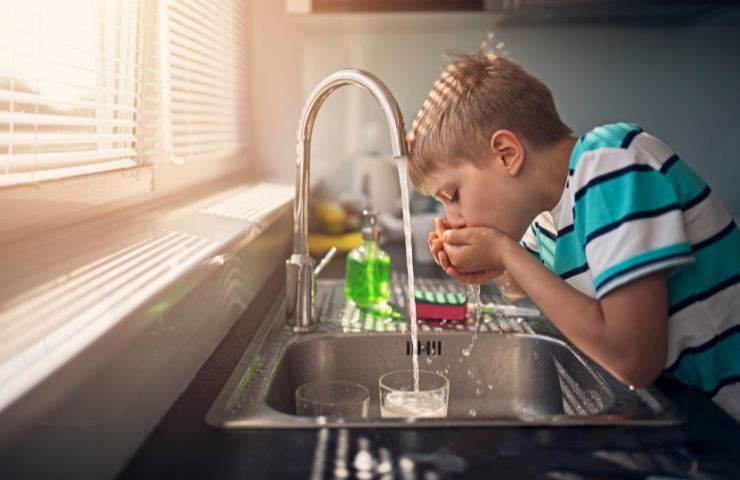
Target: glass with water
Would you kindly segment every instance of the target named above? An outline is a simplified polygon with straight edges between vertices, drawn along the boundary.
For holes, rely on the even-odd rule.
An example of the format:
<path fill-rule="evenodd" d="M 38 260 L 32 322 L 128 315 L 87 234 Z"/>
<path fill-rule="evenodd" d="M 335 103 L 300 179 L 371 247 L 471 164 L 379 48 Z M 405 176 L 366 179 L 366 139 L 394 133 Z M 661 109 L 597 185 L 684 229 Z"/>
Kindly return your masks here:
<path fill-rule="evenodd" d="M 414 370 L 400 370 L 384 374 L 379 380 L 381 417 L 386 418 L 408 417 L 415 418 L 437 418 L 446 417 L 449 397 L 449 380 L 443 375 L 432 371 L 418 370 L 418 389 L 415 388 Z"/>

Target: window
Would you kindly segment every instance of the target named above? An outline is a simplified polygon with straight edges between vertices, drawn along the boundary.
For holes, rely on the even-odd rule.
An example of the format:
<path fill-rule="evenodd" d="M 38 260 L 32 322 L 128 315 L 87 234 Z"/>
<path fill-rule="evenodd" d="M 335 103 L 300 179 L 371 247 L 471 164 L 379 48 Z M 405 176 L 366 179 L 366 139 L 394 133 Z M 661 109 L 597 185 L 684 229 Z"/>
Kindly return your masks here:
<path fill-rule="evenodd" d="M 152 176 L 164 185 L 178 184 L 177 175 L 194 181 L 246 167 L 246 8 L 241 0 L 1 0 L 3 4 L 0 19 L 0 197 L 9 188 L 55 180 L 114 171 L 137 172 L 143 167 L 163 170 Z M 181 165 L 200 163 L 201 175 Z M 125 191 L 125 185 L 105 190 Z"/>
<path fill-rule="evenodd" d="M 246 144 L 244 133 L 245 102 L 241 100 L 246 83 L 244 51 L 246 28 L 243 1 L 200 2 L 181 0 L 171 0 L 167 5 L 163 26 L 165 33 L 162 43 L 165 47 L 164 71 L 168 78 L 165 82 L 169 91 L 169 125 L 171 148 L 171 160 L 177 163 L 200 159 L 209 159 L 232 156 L 240 153 Z"/>
<path fill-rule="evenodd" d="M 139 22 L 140 4 L 136 2 L 97 2 L 90 0 L 74 0 L 62 2 L 23 0 L 3 8 L 0 30 L 0 186 L 14 185 L 94 172 L 131 167 L 141 161 L 138 152 L 137 109 L 141 71 L 137 67 L 141 51 Z"/>

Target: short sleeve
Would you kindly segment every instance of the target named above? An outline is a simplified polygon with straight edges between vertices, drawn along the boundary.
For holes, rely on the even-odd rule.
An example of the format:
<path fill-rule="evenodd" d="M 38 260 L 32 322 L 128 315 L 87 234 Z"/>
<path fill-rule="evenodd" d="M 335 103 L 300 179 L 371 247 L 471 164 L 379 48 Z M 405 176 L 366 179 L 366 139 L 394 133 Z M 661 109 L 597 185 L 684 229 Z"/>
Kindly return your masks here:
<path fill-rule="evenodd" d="M 539 245 L 535 229 L 535 223 L 533 222 L 527 230 L 521 239 L 519 243 L 531 254 L 536 258 L 541 261 L 541 258 L 539 252 Z"/>
<path fill-rule="evenodd" d="M 615 159 L 615 150 L 611 150 L 606 160 L 597 154 L 582 159 L 573 175 L 571 188 L 574 193 L 574 228 L 579 241 L 585 252 L 587 262 L 591 271 L 597 298 L 601 298 L 613 289 L 653 272 L 664 270 L 670 275 L 678 269 L 694 261 L 692 250 L 687 238 L 679 196 L 672 182 L 660 171 L 645 163 L 639 163 L 633 153 L 627 150 L 619 150 Z"/>

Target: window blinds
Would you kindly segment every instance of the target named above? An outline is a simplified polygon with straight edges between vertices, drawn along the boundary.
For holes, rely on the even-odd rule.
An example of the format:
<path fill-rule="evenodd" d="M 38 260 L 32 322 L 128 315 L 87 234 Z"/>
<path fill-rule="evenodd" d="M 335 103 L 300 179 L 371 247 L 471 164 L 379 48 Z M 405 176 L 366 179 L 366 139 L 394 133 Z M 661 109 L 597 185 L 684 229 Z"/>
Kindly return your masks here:
<path fill-rule="evenodd" d="M 193 160 L 236 157 L 246 149 L 246 2 L 235 0 L 3 0 L 0 18 L 0 187 L 132 167 L 165 160 L 177 164 Z"/>
<path fill-rule="evenodd" d="M 60 2 L 37 0 L 3 0 L 3 13 L 0 17 L 0 187 L 135 166 L 139 161 L 138 119 L 139 89 L 141 71 L 138 67 L 143 44 L 142 32 L 140 28 L 141 2 L 131 1 L 67 0 Z"/>
<path fill-rule="evenodd" d="M 192 160 L 236 156 L 246 148 L 245 128 L 246 48 L 245 2 L 238 0 L 167 0 L 162 16 L 163 70 L 163 84 L 167 90 L 169 108 L 165 108 L 169 126 L 168 144 L 172 162 L 178 163 Z"/>

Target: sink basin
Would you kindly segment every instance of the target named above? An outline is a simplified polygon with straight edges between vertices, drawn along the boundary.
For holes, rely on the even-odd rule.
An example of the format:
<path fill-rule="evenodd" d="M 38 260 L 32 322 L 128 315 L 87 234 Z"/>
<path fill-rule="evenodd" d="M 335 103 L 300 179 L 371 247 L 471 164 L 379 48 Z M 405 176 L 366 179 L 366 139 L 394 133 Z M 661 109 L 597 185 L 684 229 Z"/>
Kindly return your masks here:
<path fill-rule="evenodd" d="M 405 330 L 405 324 L 391 324 L 359 318 L 357 312 L 344 305 L 340 282 L 319 282 L 317 301 L 322 317 L 321 327 L 314 333 L 295 334 L 283 328 L 281 305 L 277 302 L 270 317 L 265 321 L 209 412 L 206 421 L 215 426 L 230 428 L 316 428 L 322 426 L 394 427 L 399 426 L 546 425 L 629 424 L 669 425 L 680 422 L 682 417 L 667 399 L 654 388 L 633 390 L 619 382 L 572 347 L 545 318 L 487 317 L 476 333 L 472 324 L 451 329 L 424 326 L 418 335 L 419 368 L 444 373 L 451 383 L 447 418 L 380 418 L 378 378 L 389 371 L 411 368 L 412 346 L 408 332 L 383 330 Z M 295 416 L 295 391 L 301 384 L 320 380 L 347 380 L 362 384 L 371 391 L 368 419 L 348 419 Z M 446 290 L 457 285 L 445 280 L 438 280 Z"/>
<path fill-rule="evenodd" d="M 462 351 L 471 346 L 473 333 L 467 332 L 431 332 L 418 337 L 421 345 L 420 368 L 444 373 L 450 381 L 448 419 L 487 418 L 539 418 L 563 415 L 583 415 L 600 413 L 613 404 L 615 397 L 611 388 L 596 374 L 563 342 L 542 336 L 526 334 L 479 334 L 468 357 L 463 356 Z M 267 406 L 286 414 L 295 414 L 294 391 L 304 383 L 322 380 L 343 379 L 362 384 L 370 390 L 370 418 L 380 419 L 378 379 L 382 374 L 395 370 L 412 368 L 409 335 L 397 333 L 366 333 L 357 335 L 325 334 L 292 343 L 284 353 L 265 397 Z"/>

